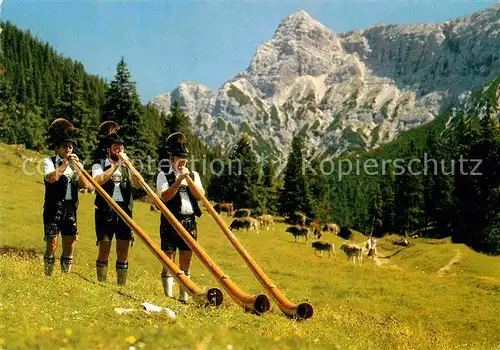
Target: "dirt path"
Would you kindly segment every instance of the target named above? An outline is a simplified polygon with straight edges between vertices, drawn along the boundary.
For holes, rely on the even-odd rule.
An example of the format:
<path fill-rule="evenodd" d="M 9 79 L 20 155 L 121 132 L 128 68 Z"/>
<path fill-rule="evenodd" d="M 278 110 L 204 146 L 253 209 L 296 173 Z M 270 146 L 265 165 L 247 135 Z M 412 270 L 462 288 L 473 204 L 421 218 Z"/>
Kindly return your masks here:
<path fill-rule="evenodd" d="M 376 256 L 374 256 L 373 259 L 374 262 L 377 266 L 389 268 L 400 270 L 402 270 L 404 269 L 395 264 L 392 264 L 389 262 L 389 258 L 380 258 Z"/>
<path fill-rule="evenodd" d="M 460 250 L 458 249 L 456 249 L 456 253 L 454 257 L 451 259 L 449 263 L 439 269 L 438 274 L 439 276 L 443 276 L 448 272 L 449 272 L 451 268 L 461 260 L 463 256 Z"/>

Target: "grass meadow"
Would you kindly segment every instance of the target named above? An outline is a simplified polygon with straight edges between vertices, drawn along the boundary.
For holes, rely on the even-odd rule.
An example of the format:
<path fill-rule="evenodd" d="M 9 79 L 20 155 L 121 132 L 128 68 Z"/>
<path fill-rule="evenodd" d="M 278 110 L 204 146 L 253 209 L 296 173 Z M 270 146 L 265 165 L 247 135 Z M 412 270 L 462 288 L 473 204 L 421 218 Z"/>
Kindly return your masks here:
<path fill-rule="evenodd" d="M 43 241 L 42 210 L 44 189 L 42 175 L 25 175 L 20 167 L 23 155 L 40 159 L 41 155 L 27 151 L 16 152 L 16 147 L 0 144 L 0 252 L 0 348 L 59 349 L 257 349 L 267 348 L 282 349 L 500 349 L 500 258 L 479 254 L 462 245 L 452 244 L 447 240 L 414 239 L 406 249 L 393 245 L 391 235 L 379 241 L 381 258 L 379 265 L 371 260 L 364 261 L 361 266 L 350 263 L 339 249 L 342 239 L 331 234 L 323 238 L 335 244 L 336 258 L 316 257 L 309 243 L 294 243 L 284 224 L 278 223 L 272 231 L 236 233 L 244 246 L 286 296 L 295 302 L 308 301 L 314 305 L 314 316 L 309 320 L 298 322 L 286 318 L 272 301 L 270 312 L 260 317 L 246 313 L 225 294 L 224 304 L 217 308 L 202 308 L 193 303 L 185 305 L 164 296 L 160 278 L 161 266 L 138 237 L 130 251 L 128 285 L 117 287 L 114 268 L 115 256 L 111 257 L 107 284 L 97 283 L 95 273 L 96 247 L 93 216 L 93 194 L 81 194 L 78 220 L 79 234 L 72 273 L 62 276 L 59 267 L 60 246 L 53 277 L 47 279 L 43 274 Z M 232 280 L 249 293 L 262 293 L 263 289 L 209 215 L 205 213 L 199 221 L 199 242 Z M 149 212 L 148 203 L 136 202 L 133 219 L 159 244 L 159 212 Z M 118 307 L 140 309 L 144 301 L 171 308 L 178 314 L 176 320 L 172 320 L 162 313 L 150 314 L 140 311 L 120 315 L 113 310 Z M 219 286 L 195 257 L 192 270 L 192 279 L 203 289 Z M 354 239 L 361 241 L 364 237 L 359 235 Z M 33 164 L 25 168 L 33 171 Z"/>

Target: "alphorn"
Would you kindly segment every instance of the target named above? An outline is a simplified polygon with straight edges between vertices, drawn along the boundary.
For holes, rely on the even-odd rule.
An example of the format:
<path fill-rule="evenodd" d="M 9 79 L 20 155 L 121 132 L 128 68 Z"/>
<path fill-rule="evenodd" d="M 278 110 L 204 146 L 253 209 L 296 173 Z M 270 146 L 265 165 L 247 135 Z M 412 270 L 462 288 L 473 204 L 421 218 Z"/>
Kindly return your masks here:
<path fill-rule="evenodd" d="M 212 259 L 182 225 L 166 206 L 158 196 L 145 181 L 138 171 L 135 168 L 125 154 L 120 154 L 126 167 L 131 171 L 132 175 L 137 177 L 141 185 L 153 201 L 156 206 L 168 220 L 181 237 L 220 284 L 226 291 L 232 299 L 246 311 L 250 311 L 259 314 L 266 312 L 270 309 L 270 303 L 268 298 L 265 294 L 255 295 L 251 295 L 243 291 L 233 282 L 230 279 Z"/>
<path fill-rule="evenodd" d="M 92 177 L 83 167 L 80 163 L 74 161 L 72 162 L 81 173 L 94 187 L 99 193 L 117 213 L 132 230 L 139 235 L 139 236 L 153 254 L 162 264 L 166 268 L 172 273 L 174 277 L 187 291 L 190 296 L 192 296 L 195 301 L 203 305 L 212 305 L 219 306 L 223 300 L 223 294 L 221 290 L 217 288 L 211 288 L 205 292 L 198 287 L 195 283 L 188 278 L 185 274 L 158 246 L 132 219 L 108 194 Z"/>
<path fill-rule="evenodd" d="M 313 307 L 311 304 L 304 302 L 299 304 L 295 304 L 284 296 L 284 295 L 269 278 L 255 261 L 246 250 L 228 227 L 221 217 L 215 210 L 209 201 L 203 194 L 198 192 L 197 194 L 201 197 L 205 206 L 234 247 L 262 285 L 271 295 L 277 303 L 281 311 L 287 316 L 296 319 L 306 319 L 312 317 L 313 313 Z M 188 176 L 185 176 L 190 185 L 194 183 L 192 179 Z M 196 187 L 191 187 L 193 188 L 197 191 Z"/>

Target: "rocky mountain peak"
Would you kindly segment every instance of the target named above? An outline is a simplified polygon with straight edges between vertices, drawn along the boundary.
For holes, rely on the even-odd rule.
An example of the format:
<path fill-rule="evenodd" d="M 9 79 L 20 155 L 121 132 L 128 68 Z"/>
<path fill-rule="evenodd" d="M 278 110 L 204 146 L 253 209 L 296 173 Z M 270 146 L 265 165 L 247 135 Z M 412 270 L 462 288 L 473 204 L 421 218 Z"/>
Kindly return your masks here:
<path fill-rule="evenodd" d="M 308 36 L 311 32 L 315 31 L 330 32 L 332 31 L 313 18 L 305 11 L 299 11 L 287 17 L 281 22 L 276 31 L 273 38 L 278 40 L 282 38 L 300 40 Z"/>
<path fill-rule="evenodd" d="M 289 16 L 281 22 L 272 39 L 261 45 L 257 50 L 247 70 L 250 76 L 251 83 L 261 92 L 263 97 L 270 97 L 289 84 L 298 77 L 305 76 L 312 76 L 317 77 L 327 73 L 335 62 L 335 57 L 343 51 L 340 42 L 333 32 L 314 19 L 303 10 Z"/>
<path fill-rule="evenodd" d="M 400 133 L 430 121 L 472 90 L 476 90 L 500 74 L 500 3 L 476 13 L 439 24 L 378 25 L 362 30 L 336 34 L 303 11 L 292 14 L 281 22 L 272 38 L 258 47 L 247 69 L 228 81 L 215 92 L 200 84 L 190 82 L 181 85 L 170 93 L 157 96 L 151 101 L 167 112 L 171 102 L 177 98 L 191 118 L 196 132 L 209 144 L 228 145 L 234 143 L 242 132 L 250 135 L 258 152 L 284 154 L 288 152 L 293 136 L 299 133 L 307 135 L 309 145 L 329 154 L 338 154 L 348 149 L 376 147 L 392 140 Z"/>

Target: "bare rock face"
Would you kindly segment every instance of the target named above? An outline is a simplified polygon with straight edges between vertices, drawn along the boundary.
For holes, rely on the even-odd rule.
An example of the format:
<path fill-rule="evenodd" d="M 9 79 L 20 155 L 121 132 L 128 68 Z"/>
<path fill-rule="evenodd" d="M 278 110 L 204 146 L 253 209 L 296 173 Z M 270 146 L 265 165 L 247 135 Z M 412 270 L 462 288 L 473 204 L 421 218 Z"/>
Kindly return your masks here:
<path fill-rule="evenodd" d="M 302 133 L 308 136 L 309 144 L 319 151 L 334 155 L 351 148 L 371 148 L 390 141 L 400 133 L 433 120 L 439 113 L 448 108 L 469 91 L 479 88 L 500 74 L 500 4 L 496 4 L 483 11 L 440 24 L 398 25 L 377 25 L 366 30 L 335 34 L 303 11 L 293 14 L 282 21 L 271 40 L 261 45 L 246 70 L 227 82 L 215 92 L 203 85 L 191 82 L 184 83 L 170 93 L 158 95 L 150 102 L 167 112 L 172 101 L 177 99 L 191 119 L 195 132 L 209 144 L 228 146 L 236 141 L 241 131 L 253 136 L 254 148 L 259 152 L 287 154 L 294 134 Z"/>

